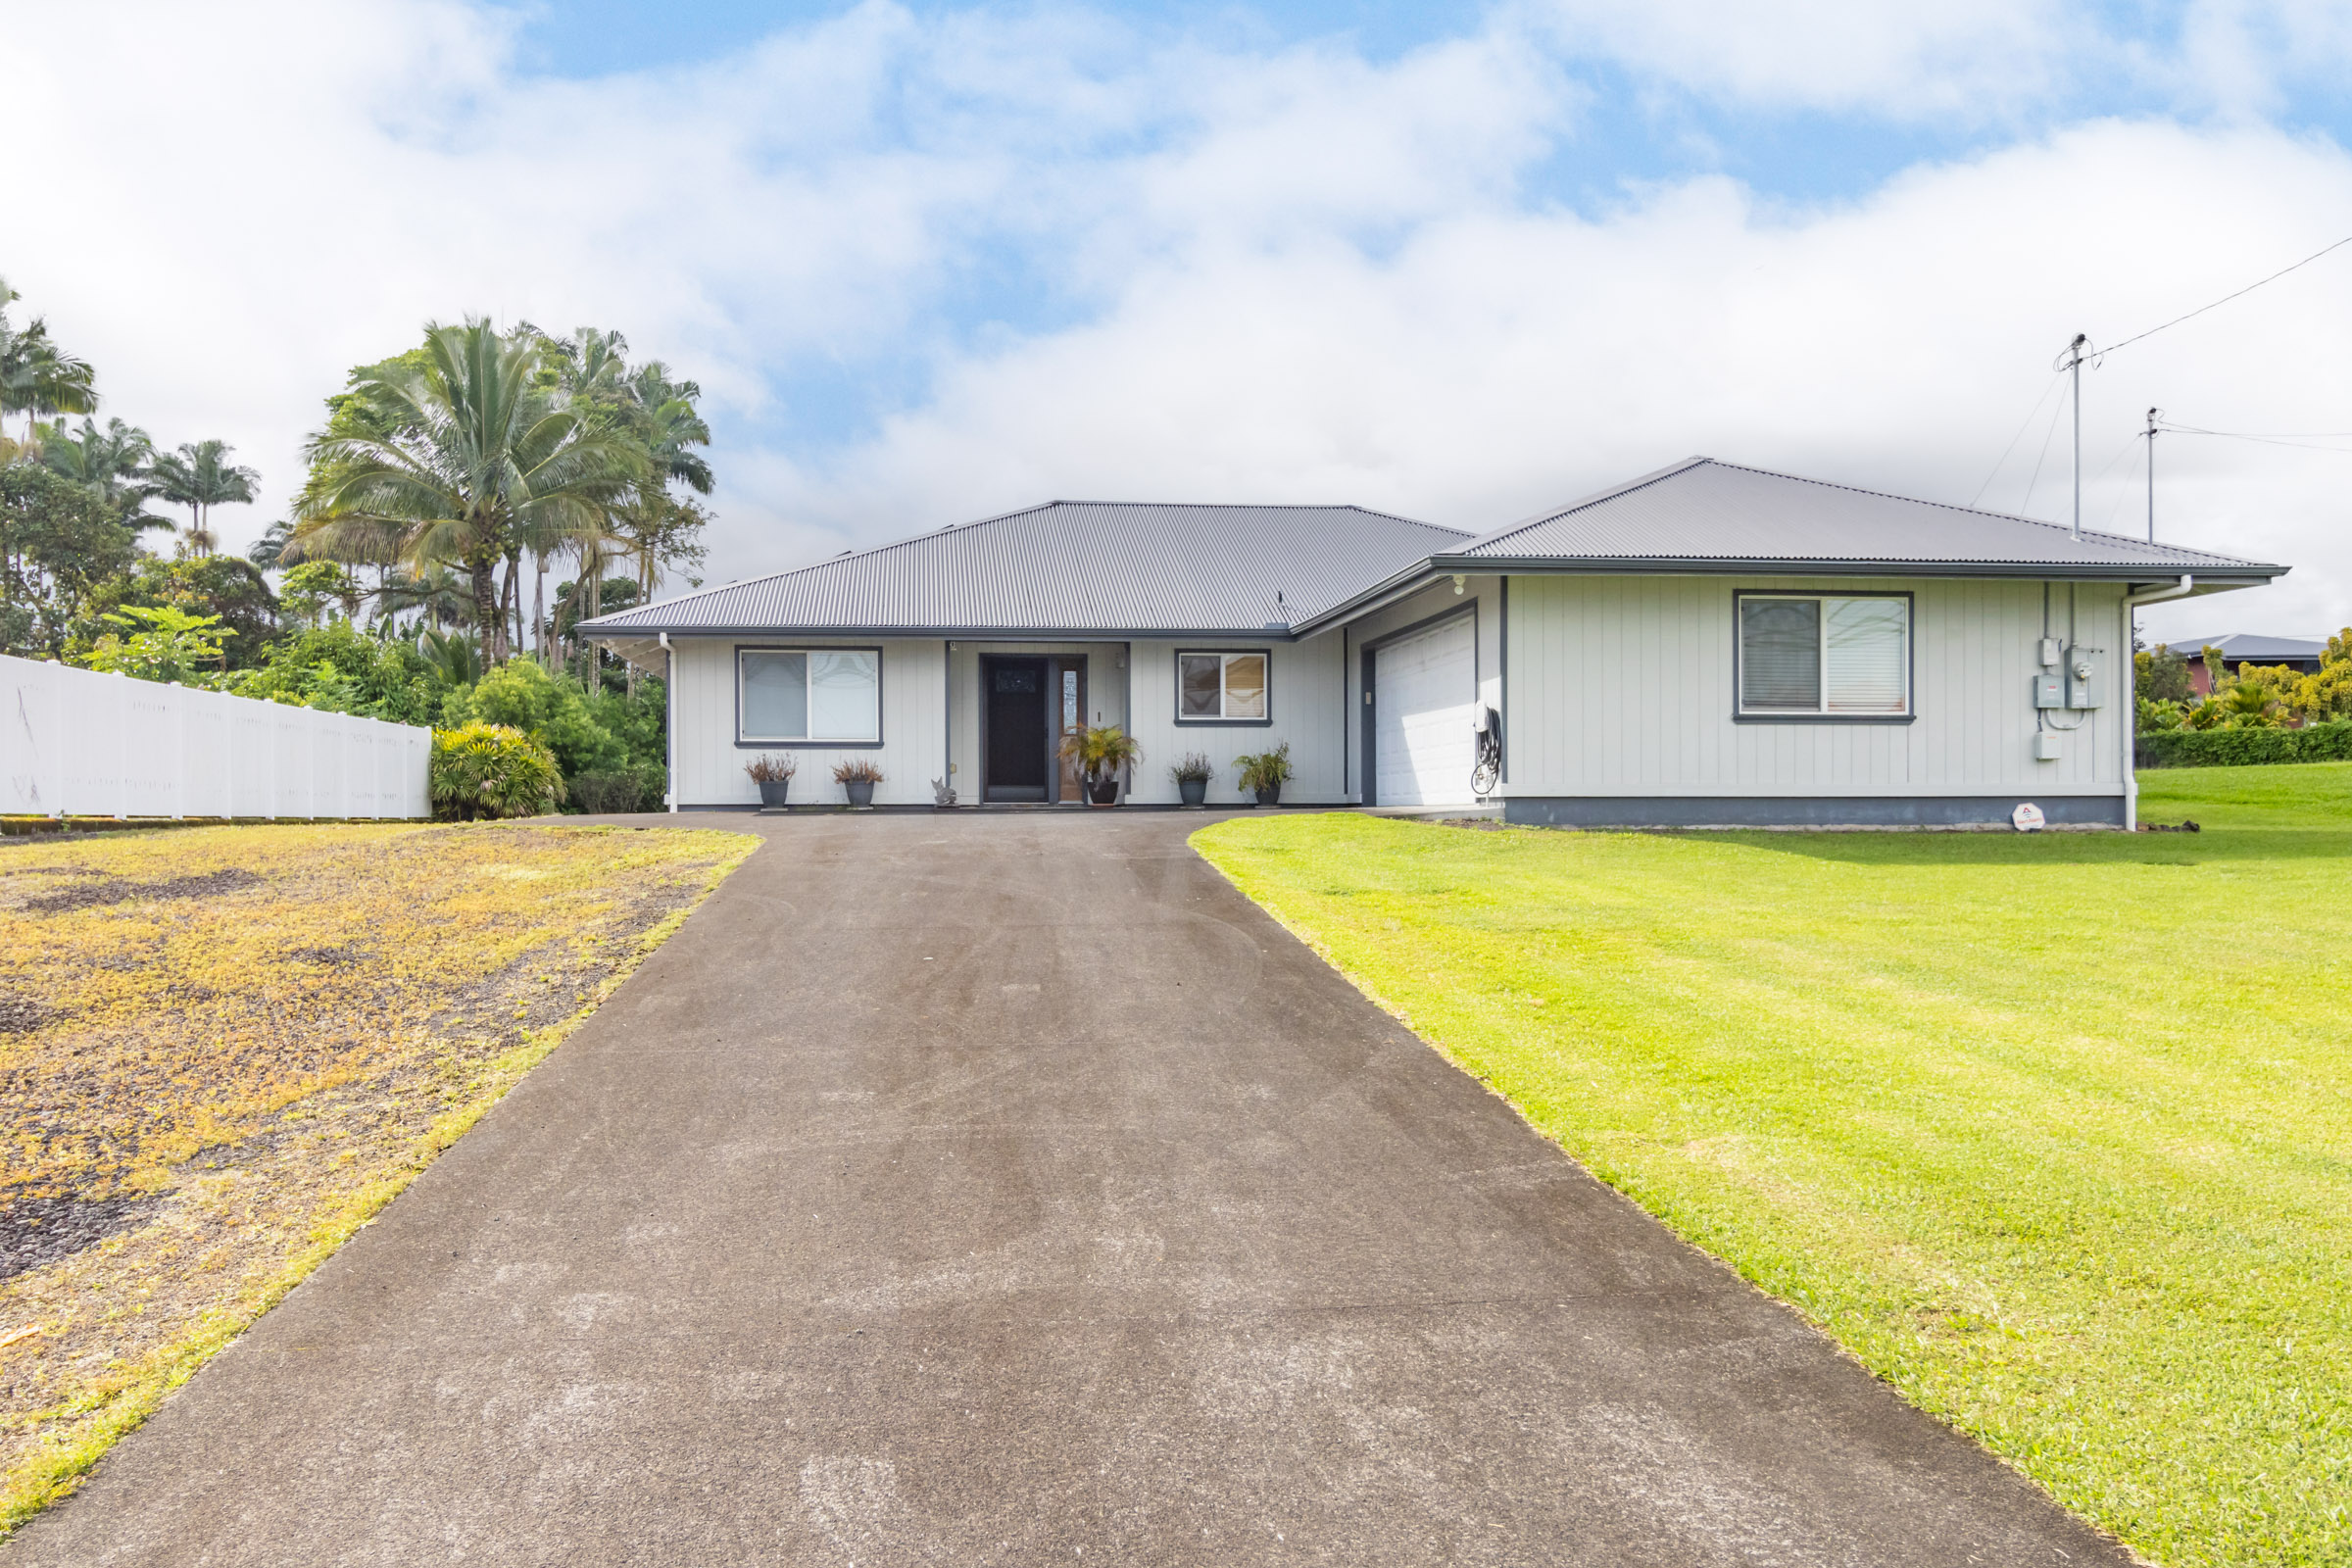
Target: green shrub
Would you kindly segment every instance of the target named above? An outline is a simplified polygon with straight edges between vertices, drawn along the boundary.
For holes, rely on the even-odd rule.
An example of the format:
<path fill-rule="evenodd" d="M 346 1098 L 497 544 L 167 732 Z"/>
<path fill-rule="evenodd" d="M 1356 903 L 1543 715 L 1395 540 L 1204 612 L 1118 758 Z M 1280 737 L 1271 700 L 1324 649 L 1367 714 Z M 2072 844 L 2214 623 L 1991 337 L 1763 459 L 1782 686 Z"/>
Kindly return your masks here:
<path fill-rule="evenodd" d="M 451 688 L 410 642 L 378 639 L 343 622 L 336 622 L 275 641 L 265 652 L 262 667 L 232 671 L 216 684 L 236 695 L 412 724 L 430 725 L 445 722 L 444 704 Z"/>
<path fill-rule="evenodd" d="M 547 747 L 514 727 L 476 721 L 455 730 L 435 731 L 429 765 L 430 792 L 438 815 L 463 820 L 528 815 L 550 811 L 564 796 L 564 782 L 555 758 Z"/>
<path fill-rule="evenodd" d="M 581 689 L 567 677 L 554 675 L 530 658 L 519 658 L 487 672 L 469 692 L 454 693 L 444 706 L 444 723 L 481 722 L 509 726 L 529 734 L 553 753 L 565 778 L 621 770 L 628 760 L 626 749 L 593 714 Z"/>
<path fill-rule="evenodd" d="M 666 789 L 666 773 L 659 764 L 632 762 L 623 768 L 610 771 L 582 773 L 569 779 L 566 786 L 570 807 L 585 814 L 615 814 L 662 809 Z"/>
<path fill-rule="evenodd" d="M 2173 730 L 2142 734 L 2136 743 L 2140 764 L 2148 767 L 2235 765 L 2342 760 L 2352 760 L 2352 720 L 2341 720 L 2295 729 L 2274 726 Z"/>

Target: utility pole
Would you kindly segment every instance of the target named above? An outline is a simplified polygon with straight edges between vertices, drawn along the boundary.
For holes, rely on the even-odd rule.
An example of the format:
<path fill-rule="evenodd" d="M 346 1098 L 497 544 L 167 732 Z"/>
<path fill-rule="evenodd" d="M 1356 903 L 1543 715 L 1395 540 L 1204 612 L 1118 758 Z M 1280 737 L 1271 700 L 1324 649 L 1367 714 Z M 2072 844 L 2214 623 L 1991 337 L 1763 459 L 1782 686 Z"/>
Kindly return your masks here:
<path fill-rule="evenodd" d="M 2082 459 L 2081 435 L 2082 421 L 2080 371 L 2088 340 L 2086 334 L 2078 333 L 2069 345 L 2064 363 L 2072 373 L 2074 492 L 2071 537 L 2077 541 L 2081 539 Z"/>
<path fill-rule="evenodd" d="M 2147 466 L 2147 535 L 2150 545 L 2156 542 L 2153 502 L 2154 497 L 2153 470 L 2154 444 L 2158 431 L 2159 409 L 2152 407 L 2147 412 L 2146 438 L 2148 442 Z"/>

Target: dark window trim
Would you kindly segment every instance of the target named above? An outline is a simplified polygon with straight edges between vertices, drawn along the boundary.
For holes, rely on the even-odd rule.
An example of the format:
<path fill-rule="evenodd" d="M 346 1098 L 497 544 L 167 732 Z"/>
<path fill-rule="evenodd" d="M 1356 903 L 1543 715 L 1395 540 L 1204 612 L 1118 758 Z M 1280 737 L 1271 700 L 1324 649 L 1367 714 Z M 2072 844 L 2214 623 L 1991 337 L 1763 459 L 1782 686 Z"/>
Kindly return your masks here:
<path fill-rule="evenodd" d="M 1740 724 L 1863 725 L 1907 725 L 1918 721 L 1918 697 L 1916 679 L 1917 611 L 1915 592 L 1906 590 L 1795 590 L 1740 588 L 1733 590 L 1733 648 L 1732 721 Z M 1746 712 L 1740 704 L 1742 689 L 1740 602 L 1747 599 L 1902 599 L 1906 605 L 1905 639 L 1906 710 L 1898 714 L 1869 714 L 1814 712 Z M 1827 664 L 1822 671 L 1826 701 Z"/>
<path fill-rule="evenodd" d="M 1456 618 L 1467 616 L 1472 623 L 1474 706 L 1483 690 L 1483 654 L 1480 618 L 1480 595 L 1466 592 L 1467 604 L 1453 605 L 1359 645 L 1361 689 L 1363 696 L 1358 714 L 1361 725 L 1359 741 L 1362 777 L 1361 804 L 1367 808 L 1377 806 L 1377 708 L 1376 689 L 1377 656 L 1380 649 Z"/>
<path fill-rule="evenodd" d="M 1270 728 L 1274 722 L 1272 647 L 1230 646 L 1221 647 L 1176 644 L 1171 651 L 1171 673 L 1173 704 L 1173 722 L 1184 728 Z M 1266 716 L 1259 719 L 1188 716 L 1182 712 L 1181 659 L 1187 655 L 1215 655 L 1219 656 L 1253 655 L 1265 659 L 1266 680 Z"/>
<path fill-rule="evenodd" d="M 792 748 L 815 750 L 872 751 L 885 745 L 884 681 L 884 648 L 874 644 L 832 644 L 817 642 L 732 644 L 730 656 L 733 671 L 735 749 L 764 751 Z M 750 652 L 788 653 L 861 651 L 874 654 L 876 681 L 875 737 L 871 740 L 800 740 L 784 739 L 745 740 L 743 734 L 741 655 Z"/>

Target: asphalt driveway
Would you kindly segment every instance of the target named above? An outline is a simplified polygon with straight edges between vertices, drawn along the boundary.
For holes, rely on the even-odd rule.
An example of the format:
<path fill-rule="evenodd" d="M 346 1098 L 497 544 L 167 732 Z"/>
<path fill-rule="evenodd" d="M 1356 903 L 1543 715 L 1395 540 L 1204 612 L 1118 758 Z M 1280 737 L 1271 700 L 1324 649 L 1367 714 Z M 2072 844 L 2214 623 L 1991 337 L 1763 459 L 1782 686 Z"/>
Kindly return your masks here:
<path fill-rule="evenodd" d="M 84 1490 L 0 1548 L 7 1564 L 2048 1564 L 2126 1560 L 1994 1461 L 1907 1407 L 1825 1341 L 1600 1186 L 1356 993 L 1186 849 L 1198 814 L 964 814 L 770 819 L 769 841 L 587 1026 L 342 1251 L 116 1449 Z"/>

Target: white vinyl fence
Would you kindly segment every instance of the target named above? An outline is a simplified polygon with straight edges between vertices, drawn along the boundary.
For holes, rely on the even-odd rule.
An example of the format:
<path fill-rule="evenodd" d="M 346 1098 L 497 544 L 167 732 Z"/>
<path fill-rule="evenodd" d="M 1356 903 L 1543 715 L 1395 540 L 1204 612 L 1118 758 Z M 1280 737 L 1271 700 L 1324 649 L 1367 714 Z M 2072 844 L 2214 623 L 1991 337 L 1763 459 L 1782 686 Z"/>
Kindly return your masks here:
<path fill-rule="evenodd" d="M 431 733 L 428 729 L 0 656 L 0 813 L 59 816 L 414 818 L 430 815 L 428 778 Z"/>

